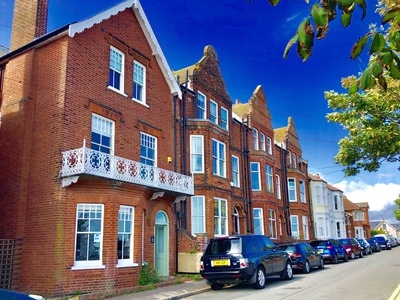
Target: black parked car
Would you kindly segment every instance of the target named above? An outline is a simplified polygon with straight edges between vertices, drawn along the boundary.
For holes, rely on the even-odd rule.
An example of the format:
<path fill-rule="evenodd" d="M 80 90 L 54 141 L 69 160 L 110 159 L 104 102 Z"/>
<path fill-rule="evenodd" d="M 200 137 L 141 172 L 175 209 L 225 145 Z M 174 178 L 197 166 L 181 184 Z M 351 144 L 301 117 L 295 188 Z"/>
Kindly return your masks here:
<path fill-rule="evenodd" d="M 290 256 L 292 263 L 292 269 L 299 269 L 303 271 L 303 273 L 309 273 L 311 269 L 317 267 L 323 270 L 324 266 L 324 260 L 321 254 L 316 250 L 308 243 L 300 242 L 302 243 L 288 244 L 278 245 L 279 249 L 286 251 Z"/>
<path fill-rule="evenodd" d="M 375 238 L 371 238 L 367 240 L 371 247 L 371 250 L 374 252 L 380 252 L 381 250 L 381 248 L 378 242 Z"/>
<path fill-rule="evenodd" d="M 390 250 L 391 250 L 392 246 L 390 240 L 389 241 L 386 237 L 382 236 L 374 236 L 373 238 L 378 242 L 381 248 L 381 249 Z"/>
<path fill-rule="evenodd" d="M 210 240 L 205 249 L 200 262 L 200 273 L 202 277 L 206 279 L 207 284 L 214 290 L 218 290 L 223 288 L 224 284 L 241 283 L 253 284 L 254 288 L 263 289 L 265 286 L 267 276 L 278 275 L 283 279 L 291 280 L 293 276 L 293 272 L 290 258 L 288 253 L 277 248 L 275 244 L 270 241 L 269 238 L 263 235 L 236 235 L 238 236 L 216 237 Z"/>
<path fill-rule="evenodd" d="M 346 262 L 348 261 L 348 256 L 346 252 L 346 249 L 340 244 L 338 240 L 330 238 L 329 239 L 321 240 L 317 240 L 313 241 L 310 243 L 313 248 L 317 250 L 321 254 L 325 261 L 328 261 L 337 264 L 339 260 Z"/>
<path fill-rule="evenodd" d="M 373 253 L 373 249 L 372 251 L 371 246 L 369 243 L 366 239 L 365 239 L 360 238 L 356 240 L 360 243 L 361 249 L 364 255 L 371 254 Z"/>

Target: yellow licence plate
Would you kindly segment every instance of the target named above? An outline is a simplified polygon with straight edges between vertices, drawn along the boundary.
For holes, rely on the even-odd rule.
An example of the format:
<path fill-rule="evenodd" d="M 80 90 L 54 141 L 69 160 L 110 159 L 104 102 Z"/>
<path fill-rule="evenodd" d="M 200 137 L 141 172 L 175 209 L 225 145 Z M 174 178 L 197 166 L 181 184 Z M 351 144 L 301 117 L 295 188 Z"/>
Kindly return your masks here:
<path fill-rule="evenodd" d="M 212 261 L 212 265 L 213 267 L 218 266 L 229 266 L 229 261 L 228 259 L 224 259 L 222 260 L 214 260 Z"/>
<path fill-rule="evenodd" d="M 319 253 L 323 253 L 323 249 L 319 249 L 318 252 Z"/>

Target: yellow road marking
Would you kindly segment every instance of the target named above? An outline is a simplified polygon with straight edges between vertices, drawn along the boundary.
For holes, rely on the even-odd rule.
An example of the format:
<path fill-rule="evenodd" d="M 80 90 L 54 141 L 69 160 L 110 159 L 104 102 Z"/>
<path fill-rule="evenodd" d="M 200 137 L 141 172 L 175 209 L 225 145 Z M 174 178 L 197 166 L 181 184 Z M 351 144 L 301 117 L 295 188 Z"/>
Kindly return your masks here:
<path fill-rule="evenodd" d="M 388 299 L 391 300 L 396 300 L 400 299 L 400 283 L 399 285 L 396 289 L 392 294 L 390 298 Z"/>

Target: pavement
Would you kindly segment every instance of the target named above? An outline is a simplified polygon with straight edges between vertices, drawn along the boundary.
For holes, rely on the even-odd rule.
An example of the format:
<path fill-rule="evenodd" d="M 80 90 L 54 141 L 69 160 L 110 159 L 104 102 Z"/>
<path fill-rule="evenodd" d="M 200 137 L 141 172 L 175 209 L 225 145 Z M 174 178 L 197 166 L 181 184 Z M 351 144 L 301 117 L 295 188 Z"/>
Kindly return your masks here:
<path fill-rule="evenodd" d="M 206 292 L 211 291 L 211 287 L 206 284 L 206 280 L 203 279 L 199 281 L 187 281 L 183 283 L 177 284 L 173 284 L 157 288 L 157 289 L 138 292 L 133 293 L 121 296 L 113 297 L 108 299 L 117 300 L 130 300 L 134 299 L 147 300 L 173 300 L 180 299 Z"/>

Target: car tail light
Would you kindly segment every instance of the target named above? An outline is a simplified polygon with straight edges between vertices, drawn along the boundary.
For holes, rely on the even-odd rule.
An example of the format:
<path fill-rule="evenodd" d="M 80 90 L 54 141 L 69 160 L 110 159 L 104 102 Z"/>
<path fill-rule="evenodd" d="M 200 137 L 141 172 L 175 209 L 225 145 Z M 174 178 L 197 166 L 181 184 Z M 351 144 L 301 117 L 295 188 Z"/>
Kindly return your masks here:
<path fill-rule="evenodd" d="M 297 253 L 292 253 L 290 256 L 293 258 L 300 258 L 301 256 L 301 254 Z"/>
<path fill-rule="evenodd" d="M 334 247 L 330 245 L 331 246 L 327 246 L 327 249 L 332 249 Z"/>
<path fill-rule="evenodd" d="M 240 266 L 240 268 L 244 268 L 249 267 L 249 262 L 247 258 L 240 258 L 239 262 Z"/>
<path fill-rule="evenodd" d="M 203 270 L 204 270 L 204 265 L 203 261 L 200 261 L 200 269 Z"/>

